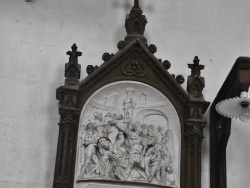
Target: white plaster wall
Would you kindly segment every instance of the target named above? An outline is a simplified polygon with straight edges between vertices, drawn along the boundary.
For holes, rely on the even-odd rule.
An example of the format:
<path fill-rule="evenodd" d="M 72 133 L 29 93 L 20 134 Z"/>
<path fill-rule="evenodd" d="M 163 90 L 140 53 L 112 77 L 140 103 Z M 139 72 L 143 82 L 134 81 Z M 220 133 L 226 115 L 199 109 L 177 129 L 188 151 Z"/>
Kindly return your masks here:
<path fill-rule="evenodd" d="M 250 174 L 250 146 L 249 142 L 250 132 L 250 123 L 246 124 L 247 123 L 240 122 L 237 120 L 233 120 L 232 122 L 231 129 L 231 133 L 227 148 L 227 172 L 228 188 L 232 188 L 239 187 L 246 188 L 250 187 L 249 172 Z"/>
<path fill-rule="evenodd" d="M 129 11 L 132 0 L 32 0 L 31 4 L 23 0 L 0 0 L 0 83 L 1 93 L 0 102 L 1 106 L 0 111 L 0 187 L 9 188 L 39 188 L 52 187 L 58 132 L 57 124 L 59 120 L 57 102 L 55 96 L 55 89 L 64 83 L 64 64 L 68 59 L 65 53 L 75 41 L 83 54 L 78 60 L 82 65 L 82 79 L 86 76 L 85 69 L 88 64 L 102 64 L 101 56 L 104 52 L 117 53 L 116 43 L 126 35 L 124 27 L 125 14 Z M 194 56 L 198 55 L 202 62 L 206 67 L 202 74 L 206 79 L 205 98 L 212 102 L 235 61 L 238 56 L 249 56 L 250 42 L 250 27 L 249 23 L 250 13 L 250 3 L 246 0 L 211 0 L 207 1 L 193 0 L 186 1 L 182 0 L 175 1 L 165 0 L 143 0 L 141 4 L 148 21 L 145 34 L 149 43 L 153 43 L 158 47 L 158 51 L 155 55 L 159 58 L 168 59 L 172 64 L 170 72 L 176 74 L 183 74 L 186 78 L 190 72 L 186 64 L 192 62 Z M 232 188 L 236 187 L 244 181 L 244 188 L 250 187 L 250 181 L 246 178 L 250 171 L 245 164 L 249 164 L 249 157 L 250 153 L 248 144 L 248 137 L 250 133 L 248 129 L 238 128 L 240 123 L 235 122 L 235 129 L 240 129 L 233 132 L 228 149 L 228 172 L 229 176 L 228 183 Z M 207 128 L 203 145 L 202 188 L 209 188 L 209 145 Z M 239 147 L 241 152 L 237 152 Z"/>

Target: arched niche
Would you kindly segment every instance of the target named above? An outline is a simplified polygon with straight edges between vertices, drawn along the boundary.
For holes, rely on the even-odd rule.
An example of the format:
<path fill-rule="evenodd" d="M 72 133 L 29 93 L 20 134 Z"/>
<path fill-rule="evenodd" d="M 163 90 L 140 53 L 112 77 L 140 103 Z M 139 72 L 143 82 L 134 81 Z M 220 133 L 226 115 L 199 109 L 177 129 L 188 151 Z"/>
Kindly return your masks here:
<path fill-rule="evenodd" d="M 146 84 L 135 81 L 117 81 L 104 86 L 93 93 L 86 102 L 81 112 L 80 119 L 77 145 L 75 187 L 82 188 L 91 182 L 98 182 L 98 181 L 110 183 L 116 182 L 116 187 L 126 184 L 131 184 L 139 186 L 148 184 L 148 186 L 157 186 L 180 187 L 180 182 L 181 140 L 181 127 L 178 115 L 173 105 L 166 96 L 154 88 Z M 141 97 L 142 93 L 147 96 L 147 100 L 141 103 Z"/>

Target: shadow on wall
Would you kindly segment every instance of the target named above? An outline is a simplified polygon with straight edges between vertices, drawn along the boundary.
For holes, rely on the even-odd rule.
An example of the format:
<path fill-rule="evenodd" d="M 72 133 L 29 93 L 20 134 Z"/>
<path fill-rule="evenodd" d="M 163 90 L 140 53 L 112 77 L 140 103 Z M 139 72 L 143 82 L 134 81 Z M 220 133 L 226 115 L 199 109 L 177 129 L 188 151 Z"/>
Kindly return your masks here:
<path fill-rule="evenodd" d="M 33 3 L 34 3 L 38 0 L 26 0 L 26 2 Z"/>
<path fill-rule="evenodd" d="M 47 156 L 47 163 L 44 163 L 48 166 L 44 167 L 46 170 L 46 181 L 45 179 L 46 185 L 52 185 L 53 183 L 54 171 L 56 158 L 57 150 L 58 139 L 59 127 L 58 123 L 60 120 L 60 116 L 58 112 L 59 108 L 58 107 L 58 102 L 56 99 L 56 88 L 58 88 L 58 86 L 64 84 L 62 83 L 58 83 L 58 79 L 60 82 L 64 80 L 64 66 L 58 66 L 54 73 L 55 79 L 52 79 L 50 84 L 49 85 L 50 98 L 49 101 L 55 101 L 50 103 L 49 103 L 46 110 L 47 114 L 51 114 L 48 116 L 52 117 L 52 120 L 46 122 L 51 124 L 47 126 L 46 135 L 46 140 L 44 140 L 44 144 L 46 144 L 48 149 L 50 152 Z M 67 59 L 67 56 L 65 56 L 65 59 Z"/>

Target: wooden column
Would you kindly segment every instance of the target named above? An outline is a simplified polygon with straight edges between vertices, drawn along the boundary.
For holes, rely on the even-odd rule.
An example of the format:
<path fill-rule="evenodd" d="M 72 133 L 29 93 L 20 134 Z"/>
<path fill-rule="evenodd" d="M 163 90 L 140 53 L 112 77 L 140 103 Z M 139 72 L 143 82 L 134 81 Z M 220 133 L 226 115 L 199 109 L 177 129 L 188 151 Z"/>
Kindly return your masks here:
<path fill-rule="evenodd" d="M 197 56 L 193 59 L 193 64 L 188 64 L 188 66 L 191 70 L 191 74 L 188 78 L 187 90 L 190 97 L 189 108 L 189 117 L 186 121 L 185 128 L 185 142 L 186 146 L 187 166 L 186 171 L 187 177 L 187 181 L 186 188 L 201 188 L 201 146 L 203 138 L 203 130 L 206 126 L 206 120 L 203 119 L 203 115 L 208 107 L 210 103 L 205 101 L 202 92 L 205 86 L 205 82 L 203 77 L 201 77 L 201 70 L 203 70 L 205 66 L 199 64 L 199 60 Z"/>
<path fill-rule="evenodd" d="M 65 64 L 65 85 L 58 88 L 56 92 L 57 96 L 56 96 L 59 101 L 59 112 L 60 116 L 59 129 L 58 143 L 55 170 L 53 188 L 73 188 L 74 184 L 74 177 L 75 167 L 76 153 L 77 139 L 80 110 L 76 106 L 78 100 L 79 88 L 80 69 L 80 65 L 78 63 L 78 56 L 81 56 L 82 53 L 77 51 L 77 46 L 73 43 L 72 51 L 68 51 L 66 55 L 69 55 L 69 62 Z"/>

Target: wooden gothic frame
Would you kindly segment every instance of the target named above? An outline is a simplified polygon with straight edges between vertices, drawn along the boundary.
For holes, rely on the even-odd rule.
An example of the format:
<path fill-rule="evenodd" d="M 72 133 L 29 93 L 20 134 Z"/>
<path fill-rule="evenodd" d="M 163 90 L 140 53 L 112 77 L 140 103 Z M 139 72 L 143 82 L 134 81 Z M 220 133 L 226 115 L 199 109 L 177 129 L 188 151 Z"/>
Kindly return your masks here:
<path fill-rule="evenodd" d="M 74 188 L 77 142 L 77 138 L 79 127 L 80 112 L 88 99 L 94 92 L 106 85 L 112 83 L 119 81 L 135 81 L 149 85 L 159 91 L 168 98 L 173 105 L 177 112 L 180 120 L 181 138 L 180 188 L 201 188 L 201 145 L 203 137 L 203 129 L 206 125 L 206 121 L 202 117 L 209 105 L 203 98 L 202 91 L 205 85 L 204 78 L 200 76 L 200 71 L 205 67 L 199 64 L 199 60 L 196 56 L 192 64 L 187 65 L 192 71 L 191 75 L 188 77 L 187 92 L 179 85 L 185 81 L 182 75 L 175 77 L 168 72 L 171 64 L 167 61 L 162 61 L 153 55 L 156 51 L 155 45 L 148 45 L 146 39 L 143 34 L 147 21 L 140 8 L 137 0 L 135 0 L 135 4 L 126 19 L 125 27 L 128 33 L 124 41 L 120 41 L 117 46 L 119 50 L 115 55 L 106 53 L 103 56 L 104 63 L 100 67 L 89 65 L 87 68 L 88 77 L 79 82 L 80 74 L 80 66 L 77 58 L 83 54 L 77 51 L 77 46 L 74 44 L 71 51 L 67 52 L 69 56 L 69 62 L 65 64 L 65 85 L 57 89 L 56 96 L 59 101 L 59 110 L 60 118 L 58 143 L 53 188 Z M 141 61 L 134 62 L 135 57 Z"/>

